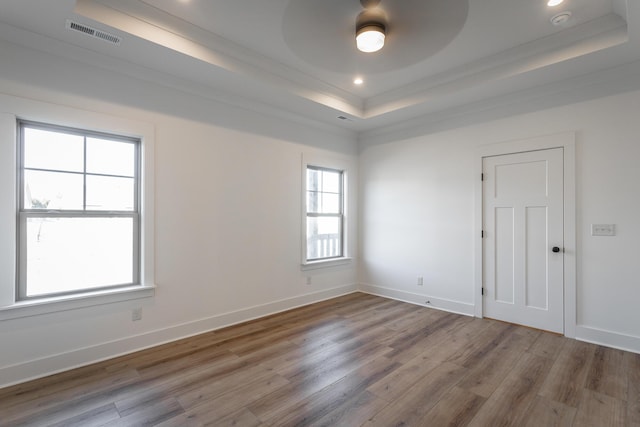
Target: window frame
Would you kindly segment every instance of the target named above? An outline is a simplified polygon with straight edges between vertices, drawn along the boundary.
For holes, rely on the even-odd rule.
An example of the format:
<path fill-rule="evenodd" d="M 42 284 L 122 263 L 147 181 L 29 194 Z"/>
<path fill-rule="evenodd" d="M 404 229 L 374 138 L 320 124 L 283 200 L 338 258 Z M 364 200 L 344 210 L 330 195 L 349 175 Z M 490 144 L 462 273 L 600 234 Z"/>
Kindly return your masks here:
<path fill-rule="evenodd" d="M 340 226 L 339 239 L 339 255 L 319 258 L 309 258 L 308 250 L 305 250 L 305 263 L 314 263 L 344 258 L 345 248 L 344 237 L 345 221 L 344 208 L 345 202 L 344 179 L 345 171 L 340 169 L 332 168 L 310 164 L 307 164 L 305 168 L 305 234 L 306 248 L 308 248 L 309 235 L 307 234 L 308 230 L 308 224 L 309 218 L 338 218 Z M 339 213 L 331 213 L 309 212 L 308 207 L 308 194 L 312 191 L 306 185 L 308 181 L 308 174 L 309 170 L 314 170 L 320 172 L 328 172 L 339 173 L 339 206 Z M 320 193 L 326 193 L 323 191 L 317 191 Z"/>
<path fill-rule="evenodd" d="M 301 156 L 300 179 L 301 186 L 300 199 L 300 265 L 301 271 L 309 271 L 343 266 L 351 263 L 352 242 L 350 213 L 351 203 L 350 195 L 353 190 L 350 175 L 352 168 L 355 168 L 350 159 L 337 156 L 329 156 L 319 152 L 303 152 Z M 342 223 L 341 238 L 342 256 L 316 260 L 307 260 L 307 166 L 323 169 L 342 171 Z"/>
<path fill-rule="evenodd" d="M 89 110 L 85 104 L 66 105 L 56 102 L 29 99 L 0 93 L 0 105 L 4 105 L 4 112 L 0 112 L 0 233 L 3 237 L 0 241 L 0 322 L 35 316 L 62 314 L 69 311 L 99 307 L 112 307 L 107 310 L 122 310 L 149 304 L 156 292 L 155 275 L 155 128 L 154 122 L 123 116 L 120 108 L 107 111 Z M 55 124 L 60 126 L 91 130 L 133 137 L 141 139 L 140 152 L 140 231 L 141 235 L 140 284 L 132 286 L 63 296 L 21 301 L 16 301 L 17 200 L 17 131 L 16 122 L 18 118 L 30 121 Z"/>
<path fill-rule="evenodd" d="M 17 147 L 16 154 L 18 175 L 16 192 L 18 197 L 17 204 L 16 247 L 16 286 L 15 301 L 19 302 L 46 298 L 71 296 L 141 285 L 141 170 L 141 138 L 115 134 L 22 119 L 18 117 L 16 130 L 17 138 Z M 87 287 L 74 290 L 29 296 L 27 292 L 27 223 L 29 218 L 132 218 L 132 283 L 120 283 L 94 287 Z M 116 142 L 134 144 L 134 167 L 133 210 L 97 210 L 87 209 L 87 176 L 117 176 L 115 175 L 90 173 L 87 170 L 87 138 L 97 138 Z M 76 172 L 49 169 L 29 168 L 25 167 L 25 132 L 27 128 L 75 135 L 83 137 L 83 171 Z M 83 209 L 50 210 L 25 208 L 25 170 L 38 170 L 52 172 L 74 173 L 83 177 Z"/>

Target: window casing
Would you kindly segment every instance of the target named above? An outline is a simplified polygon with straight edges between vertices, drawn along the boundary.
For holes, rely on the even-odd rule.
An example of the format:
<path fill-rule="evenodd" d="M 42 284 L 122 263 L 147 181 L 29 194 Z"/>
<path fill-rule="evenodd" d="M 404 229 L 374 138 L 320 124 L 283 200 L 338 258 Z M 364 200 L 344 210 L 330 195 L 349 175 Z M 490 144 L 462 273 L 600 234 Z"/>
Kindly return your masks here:
<path fill-rule="evenodd" d="M 141 143 L 139 139 L 33 122 L 18 120 L 18 171 L 17 282 L 16 301 L 75 294 L 140 284 L 140 159 Z"/>
<path fill-rule="evenodd" d="M 306 165 L 306 199 L 305 203 L 306 209 L 306 262 L 314 262 L 341 258 L 345 257 L 344 230 L 344 171 L 336 169 Z"/>

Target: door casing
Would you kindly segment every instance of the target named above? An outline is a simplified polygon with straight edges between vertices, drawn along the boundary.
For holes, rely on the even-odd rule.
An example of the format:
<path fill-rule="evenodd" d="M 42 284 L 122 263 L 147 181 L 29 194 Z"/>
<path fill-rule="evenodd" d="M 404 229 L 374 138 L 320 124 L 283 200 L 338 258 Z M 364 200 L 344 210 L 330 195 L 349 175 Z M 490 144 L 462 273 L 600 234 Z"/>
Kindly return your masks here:
<path fill-rule="evenodd" d="M 564 148 L 564 251 L 564 336 L 574 338 L 576 329 L 576 234 L 575 181 L 575 132 L 565 132 L 556 134 L 509 141 L 481 146 L 476 150 L 475 169 L 476 187 L 475 185 L 474 240 L 475 267 L 474 306 L 476 317 L 483 318 L 483 243 L 482 239 L 483 217 L 483 187 L 481 179 L 482 167 L 482 161 L 484 157 L 554 148 Z"/>

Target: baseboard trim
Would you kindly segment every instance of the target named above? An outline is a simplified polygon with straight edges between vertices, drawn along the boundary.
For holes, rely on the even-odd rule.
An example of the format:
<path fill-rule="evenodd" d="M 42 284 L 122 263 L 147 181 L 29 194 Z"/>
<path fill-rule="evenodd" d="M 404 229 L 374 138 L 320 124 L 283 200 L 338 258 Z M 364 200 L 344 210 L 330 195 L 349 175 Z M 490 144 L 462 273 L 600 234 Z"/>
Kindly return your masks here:
<path fill-rule="evenodd" d="M 419 294 L 368 284 L 360 284 L 358 288 L 361 292 L 392 299 L 431 308 L 449 312 L 473 317 L 475 313 L 475 306 L 471 304 Z"/>
<path fill-rule="evenodd" d="M 259 318 L 344 295 L 357 292 L 357 285 L 351 284 L 255 306 L 231 312 L 221 314 L 121 339 L 25 362 L 18 364 L 0 368 L 0 388 L 6 387 L 110 359 L 170 342 Z"/>
<path fill-rule="evenodd" d="M 640 354 L 640 337 L 623 334 L 582 325 L 578 325 L 576 328 L 576 334 L 575 339 L 582 341 L 605 346 L 631 352 Z"/>

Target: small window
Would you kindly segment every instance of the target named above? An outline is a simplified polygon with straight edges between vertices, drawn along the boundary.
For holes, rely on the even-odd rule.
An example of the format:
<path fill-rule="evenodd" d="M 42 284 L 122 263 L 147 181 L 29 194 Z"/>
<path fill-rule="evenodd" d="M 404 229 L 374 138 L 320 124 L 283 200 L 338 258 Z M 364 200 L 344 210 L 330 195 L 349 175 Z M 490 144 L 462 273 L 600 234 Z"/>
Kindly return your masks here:
<path fill-rule="evenodd" d="M 344 171 L 308 165 L 306 169 L 306 261 L 317 261 L 344 257 Z"/>
<path fill-rule="evenodd" d="M 22 300 L 70 294 L 140 284 L 140 185 L 139 178 L 140 140 L 132 138 L 18 120 L 19 167 L 18 188 L 19 199 L 18 237 L 17 299 Z"/>

